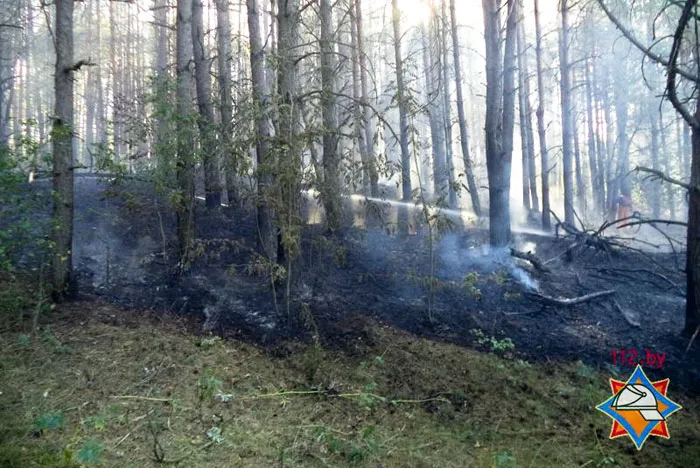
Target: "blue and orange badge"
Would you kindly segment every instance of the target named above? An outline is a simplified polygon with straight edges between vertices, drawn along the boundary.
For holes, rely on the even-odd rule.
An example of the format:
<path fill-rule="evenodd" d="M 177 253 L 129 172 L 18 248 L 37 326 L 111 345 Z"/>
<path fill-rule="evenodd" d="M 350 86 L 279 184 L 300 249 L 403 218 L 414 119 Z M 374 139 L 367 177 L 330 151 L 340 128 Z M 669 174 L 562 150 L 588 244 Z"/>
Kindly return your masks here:
<path fill-rule="evenodd" d="M 683 407 L 668 398 L 667 394 L 670 378 L 652 383 L 646 375 L 641 366 L 637 365 L 635 371 L 626 382 L 609 379 L 613 395 L 596 408 L 614 420 L 609 438 L 613 439 L 627 435 L 631 438 L 639 451 L 650 436 L 655 436 L 670 439 L 667 423 L 667 417 Z"/>

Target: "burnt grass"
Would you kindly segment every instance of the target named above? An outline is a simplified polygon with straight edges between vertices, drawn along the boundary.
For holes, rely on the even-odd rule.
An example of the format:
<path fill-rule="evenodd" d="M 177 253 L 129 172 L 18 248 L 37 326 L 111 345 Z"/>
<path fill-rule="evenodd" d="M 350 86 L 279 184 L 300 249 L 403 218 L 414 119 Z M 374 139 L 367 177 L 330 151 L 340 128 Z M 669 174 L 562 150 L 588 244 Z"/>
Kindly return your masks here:
<path fill-rule="evenodd" d="M 581 361 L 614 376 L 630 374 L 632 367 L 613 365 L 612 350 L 666 353 L 663 369 L 644 368 L 653 379 L 670 377 L 676 390 L 696 395 L 700 386 L 700 350 L 697 342 L 686 352 L 690 337 L 683 336 L 685 279 L 682 254 L 616 249 L 609 254 L 591 247 L 564 254 L 572 242 L 536 233 L 515 234 L 515 246 L 549 261 L 547 274 L 536 271 L 529 263 L 511 258 L 506 252 L 489 254 L 485 248 L 487 232 L 480 228 L 460 228 L 439 238 L 430 250 L 425 228 L 401 237 L 379 224 L 370 229 L 350 227 L 339 233 L 328 233 L 319 225 L 309 225 L 302 234 L 302 255 L 293 265 L 288 295 L 286 280 L 273 284 L 254 264 L 255 223 L 250 210 L 237 206 L 207 210 L 201 202 L 197 207 L 197 254 L 184 272 L 175 262 L 175 218 L 166 199 L 154 193 L 149 184 L 130 180 L 116 185 L 100 177 L 77 177 L 74 258 L 79 300 L 99 298 L 159 315 L 185 315 L 193 321 L 198 332 L 208 331 L 262 345 L 278 355 L 291 354 L 300 342 L 318 341 L 323 347 L 340 348 L 351 354 L 360 353 L 372 345 L 371 325 L 378 322 L 427 338 L 538 361 Z M 537 294 L 570 298 L 604 290 L 614 289 L 616 294 L 570 307 L 546 305 L 525 283 L 528 278 L 537 282 Z M 35 260 L 25 252 L 16 254 L 20 265 L 31 266 Z M 40 181 L 26 190 L 48 194 L 48 183 Z M 40 204 L 36 218 L 47 218 L 46 204 Z M 513 341 L 514 349 L 498 347 L 508 339 Z M 634 327 L 620 310 L 640 323 Z"/>

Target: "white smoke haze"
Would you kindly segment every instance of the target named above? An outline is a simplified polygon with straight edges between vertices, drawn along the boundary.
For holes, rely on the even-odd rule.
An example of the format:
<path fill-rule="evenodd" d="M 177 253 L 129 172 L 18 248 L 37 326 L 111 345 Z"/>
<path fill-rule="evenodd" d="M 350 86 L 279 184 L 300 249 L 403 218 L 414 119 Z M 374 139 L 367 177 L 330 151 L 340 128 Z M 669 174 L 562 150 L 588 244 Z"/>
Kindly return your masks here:
<path fill-rule="evenodd" d="M 490 273 L 494 272 L 505 271 L 524 288 L 530 291 L 539 291 L 539 286 L 536 280 L 524 269 L 517 264 L 515 259 L 511 256 L 509 248 L 494 248 L 487 245 L 467 248 L 461 247 L 459 237 L 455 234 L 450 234 L 443 237 L 438 244 L 439 255 L 443 265 L 447 267 L 452 273 L 464 276 L 471 272 L 476 270 Z"/>

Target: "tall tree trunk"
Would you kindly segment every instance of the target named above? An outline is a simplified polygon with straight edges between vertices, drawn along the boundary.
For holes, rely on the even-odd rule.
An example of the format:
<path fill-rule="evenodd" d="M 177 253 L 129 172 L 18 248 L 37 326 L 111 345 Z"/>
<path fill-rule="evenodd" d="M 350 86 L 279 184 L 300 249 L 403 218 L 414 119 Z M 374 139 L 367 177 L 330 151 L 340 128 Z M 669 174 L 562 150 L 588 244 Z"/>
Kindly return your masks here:
<path fill-rule="evenodd" d="M 436 71 L 440 65 L 435 63 L 435 50 L 432 46 L 435 39 L 435 21 L 438 19 L 433 16 L 429 32 L 427 27 L 422 27 L 423 45 L 423 65 L 426 84 L 426 96 L 431 137 L 433 178 L 433 191 L 436 199 L 445 201 L 448 194 L 446 175 L 444 129 L 440 124 L 440 95 L 436 77 Z"/>
<path fill-rule="evenodd" d="M 340 195 L 340 176 L 339 172 L 340 158 L 338 151 L 338 132 L 337 111 L 335 89 L 335 67 L 336 63 L 332 28 L 333 24 L 332 4 L 331 0 L 321 0 L 320 8 L 321 34 L 320 46 L 321 50 L 321 73 L 323 132 L 323 178 L 321 194 L 321 198 L 324 204 L 327 227 L 332 231 L 339 229 L 342 221 L 342 201 Z"/>
<path fill-rule="evenodd" d="M 483 0 L 486 49 L 486 78 L 487 82 L 486 99 L 486 153 L 489 184 L 489 222 L 490 244 L 496 247 L 506 246 L 510 241 L 511 232 L 510 219 L 510 185 L 514 122 L 515 92 L 514 74 L 515 62 L 515 42 L 517 19 L 514 13 L 515 0 L 508 0 L 507 7 L 506 37 L 503 55 L 500 46 L 500 23 L 499 0 Z"/>
<path fill-rule="evenodd" d="M 468 130 L 465 112 L 462 82 L 462 76 L 458 28 L 456 17 L 455 0 L 450 0 L 450 16 L 454 66 L 455 70 L 455 82 L 457 94 L 457 104 L 460 135 L 460 140 L 468 190 L 471 198 L 474 214 L 478 217 L 482 217 L 482 209 L 478 190 L 473 171 L 473 163 L 470 155 Z"/>
<path fill-rule="evenodd" d="M 653 108 L 649 108 L 648 114 L 650 118 L 651 134 L 651 156 L 652 168 L 657 171 L 661 170 L 659 154 L 660 150 L 659 145 L 659 125 Z M 650 181 L 651 187 L 650 193 L 652 213 L 653 218 L 660 219 L 661 205 L 660 181 L 655 181 Z"/>
<path fill-rule="evenodd" d="M 192 17 L 193 23 L 192 27 L 197 101 L 200 115 L 197 121 L 200 129 L 202 157 L 204 162 L 205 202 L 208 208 L 220 207 L 221 202 L 221 191 L 220 168 L 216 144 L 216 137 L 214 129 L 214 114 L 211 99 L 211 80 L 210 61 L 206 54 L 204 31 L 203 10 L 202 0 L 193 0 Z"/>
<path fill-rule="evenodd" d="M 117 49 L 117 21 L 116 14 L 117 2 L 109 1 L 110 43 L 109 42 L 112 101 L 112 116 L 111 116 L 113 131 L 113 142 L 114 162 L 119 163 L 121 155 L 121 129 L 119 112 L 119 108 L 121 104 L 120 90 L 121 80 L 119 79 L 120 73 L 119 61 L 120 53 Z"/>
<path fill-rule="evenodd" d="M 525 46 L 524 35 L 522 32 L 524 25 L 521 18 L 519 18 L 517 27 L 518 81 L 518 97 L 519 125 L 521 146 L 522 186 L 522 196 L 523 206 L 528 214 L 532 208 L 530 194 L 529 159 L 531 158 L 527 144 L 527 134 L 526 99 L 524 81 L 525 74 L 524 70 L 525 56 Z M 520 10 L 520 0 L 518 0 L 518 10 Z"/>
<path fill-rule="evenodd" d="M 548 151 L 546 141 L 546 127 L 544 114 L 545 102 L 545 96 L 542 57 L 542 35 L 539 11 L 539 0 L 534 0 L 534 12 L 536 28 L 536 53 L 538 92 L 538 107 L 536 111 L 541 162 L 542 206 L 542 225 L 543 229 L 547 230 L 551 229 L 550 199 L 549 188 L 549 162 Z"/>
<path fill-rule="evenodd" d="M 581 155 L 581 149 L 579 137 L 578 118 L 578 111 L 575 96 L 571 102 L 572 124 L 573 146 L 575 169 L 575 192 L 577 205 L 581 212 L 585 213 L 587 209 L 585 193 L 585 185 L 583 177 L 583 163 Z M 573 75 L 575 79 L 575 73 Z"/>
<path fill-rule="evenodd" d="M 158 116 L 156 124 L 155 145 L 155 149 L 157 161 L 157 167 L 162 174 L 167 176 L 170 163 L 167 159 L 168 155 L 168 144 L 169 140 L 168 129 L 168 123 L 166 118 L 168 99 L 168 39 L 167 35 L 168 19 L 167 15 L 168 7 L 167 0 L 155 0 L 154 11 L 156 46 L 154 91 L 156 96 L 156 104 L 159 108 L 156 113 Z"/>
<path fill-rule="evenodd" d="M 629 83 L 624 65 L 621 76 L 615 76 L 614 99 L 615 97 L 615 116 L 617 135 L 617 142 L 618 153 L 617 166 L 615 178 L 615 186 L 620 193 L 627 196 L 631 196 L 631 191 L 630 178 L 628 177 L 629 169 L 629 138 L 627 130 L 629 97 L 627 88 Z"/>
<path fill-rule="evenodd" d="M 523 198 L 526 210 L 539 211 L 539 201 L 536 182 L 536 169 L 534 153 L 534 138 L 531 119 L 532 114 L 529 97 L 530 91 L 529 73 L 527 55 L 527 48 L 522 0 L 518 0 L 518 7 L 518 58 L 519 80 L 519 100 L 521 135 L 523 183 Z"/>
<path fill-rule="evenodd" d="M 596 146 L 597 160 L 598 178 L 596 182 L 596 186 L 599 192 L 600 202 L 598 209 L 599 214 L 604 215 L 607 213 L 606 194 L 606 179 L 607 149 L 605 141 L 602 137 L 604 131 L 605 117 L 604 113 L 601 109 L 601 103 L 597 87 L 593 85 L 596 127 Z M 593 74 L 595 78 L 595 71 Z"/>
<path fill-rule="evenodd" d="M 565 222 L 571 225 L 575 225 L 574 207 L 573 176 L 573 144 L 572 137 L 573 125 L 571 96 L 570 69 L 568 56 L 569 46 L 568 4 L 566 0 L 561 0 L 561 25 L 559 50 L 560 66 L 560 86 L 562 121 L 563 178 L 564 188 L 564 202 Z"/>
<path fill-rule="evenodd" d="M 615 201 L 619 195 L 616 184 L 615 175 L 613 169 L 613 163 L 615 159 L 615 155 L 614 151 L 615 145 L 615 138 L 609 90 L 610 90 L 610 83 L 608 71 L 605 67 L 604 70 L 605 76 L 601 90 L 601 97 L 606 138 L 605 145 L 606 150 L 605 155 L 605 171 L 606 199 L 606 210 L 608 216 L 613 215 Z"/>
<path fill-rule="evenodd" d="M 669 153 L 667 145 L 667 138 L 666 133 L 667 129 L 664 123 L 664 118 L 663 109 L 661 109 L 659 113 L 660 145 L 661 143 L 660 154 L 660 158 L 665 162 L 664 169 L 667 174 L 671 174 L 672 166 L 672 162 L 670 157 L 668 157 Z M 669 211 L 669 219 L 674 220 L 676 217 L 676 210 L 674 192 L 675 187 L 671 184 L 665 184 L 665 193 L 660 194 L 666 196 L 666 200 Z"/>
<path fill-rule="evenodd" d="M 300 112 L 297 103 L 297 67 L 298 21 L 298 0 L 288 0 L 279 4 L 277 15 L 278 47 L 278 61 L 277 88 L 279 95 L 278 145 L 280 149 L 278 166 L 280 191 L 284 204 L 278 209 L 279 243 L 277 262 L 287 262 L 288 274 L 290 274 L 292 262 L 300 253 L 300 240 L 297 230 L 301 222 L 301 195 L 302 165 L 301 152 L 297 138 L 297 128 Z"/>
<path fill-rule="evenodd" d="M 372 117 L 371 110 L 369 106 L 369 83 L 367 61 L 367 54 L 365 48 L 365 43 L 364 30 L 361 0 L 355 0 L 355 11 L 357 34 L 357 43 L 359 66 L 359 70 L 361 85 L 361 100 L 363 125 L 361 135 L 361 144 L 360 149 L 364 154 L 363 158 L 366 162 L 370 186 L 370 193 L 372 197 L 379 197 L 378 176 L 376 164 L 376 160 L 373 149 L 374 145 L 372 134 Z"/>
<path fill-rule="evenodd" d="M 448 31 L 449 20 L 447 12 L 447 0 L 441 0 L 441 18 L 438 26 L 441 32 L 439 44 L 439 48 L 442 62 L 441 67 L 441 91 L 443 98 L 443 105 L 442 114 L 444 123 L 445 141 L 445 151 L 448 191 L 448 206 L 453 209 L 457 207 L 457 200 L 455 187 L 456 177 L 454 166 L 453 151 L 453 140 L 449 74 Z"/>
<path fill-rule="evenodd" d="M 684 179 L 689 180 L 691 176 L 691 171 L 690 169 L 692 164 L 691 160 L 692 152 L 692 143 L 690 127 L 684 120 L 681 123 L 683 127 L 683 136 L 682 140 L 683 144 L 682 156 L 683 170 Z M 688 204 L 688 198 L 683 196 L 684 201 Z"/>
<path fill-rule="evenodd" d="M 25 118 L 25 137 L 29 141 L 35 141 L 33 129 L 35 124 L 34 103 L 36 99 L 37 91 L 30 76 L 33 71 L 32 56 L 35 46 L 34 19 L 32 6 L 29 4 L 27 10 L 27 23 L 26 30 L 27 34 L 26 47 L 26 59 L 25 70 L 28 90 L 25 96 L 25 107 L 26 111 Z M 36 172 L 38 164 L 38 151 L 34 151 L 31 155 L 31 169 L 30 181 L 32 180 Z"/>
<path fill-rule="evenodd" d="M 96 49 L 97 56 L 96 60 L 98 65 L 95 69 L 95 84 L 97 92 L 96 100 L 97 98 L 96 109 L 97 116 L 96 129 L 96 137 L 100 146 L 99 151 L 103 151 L 103 147 L 107 140 L 107 127 L 106 123 L 107 119 L 104 100 L 104 91 L 102 77 L 101 57 L 102 45 L 101 27 L 96 27 Z M 100 12 L 100 0 L 96 0 L 95 7 L 95 11 Z"/>
<path fill-rule="evenodd" d="M 93 157 L 94 147 L 95 109 L 96 105 L 95 81 L 94 74 L 97 70 L 92 67 L 87 73 L 84 97 L 86 112 L 85 147 L 88 170 L 92 173 L 94 165 L 94 159 Z M 92 3 L 86 5 L 87 15 L 87 37 L 88 43 L 92 44 L 94 39 L 92 30 L 93 20 L 93 16 Z"/>
<path fill-rule="evenodd" d="M 73 0 L 56 0 L 56 19 L 55 29 L 56 59 L 54 80 L 55 90 L 55 104 L 52 133 L 53 145 L 53 191 L 54 195 L 52 239 L 54 246 L 52 265 L 52 292 L 55 298 L 65 297 L 72 292 L 72 261 L 73 215 L 74 202 L 73 183 L 74 158 L 72 141 L 73 137 L 73 93 Z"/>
<path fill-rule="evenodd" d="M 186 263 L 190 247 L 194 237 L 194 198 L 195 192 L 193 147 L 194 143 L 193 129 L 190 123 L 193 113 L 193 101 L 192 90 L 194 82 L 191 66 L 193 53 L 192 38 L 192 0 L 177 0 L 177 32 L 176 43 L 177 65 L 177 110 L 178 114 L 177 129 L 177 152 L 176 175 L 178 186 L 180 192 L 177 210 L 177 226 L 180 260 Z"/>
<path fill-rule="evenodd" d="M 270 145 L 271 129 L 264 98 L 266 92 L 264 52 L 260 31 L 260 25 L 258 7 L 258 0 L 247 0 L 247 11 L 250 42 L 250 57 L 253 101 L 256 112 L 256 125 L 257 141 L 256 145 L 257 161 L 257 176 L 258 194 L 256 203 L 258 238 L 258 249 L 270 259 L 274 259 L 277 251 L 276 240 L 273 230 L 272 211 L 269 205 L 269 199 L 273 175 L 273 164 Z"/>
<path fill-rule="evenodd" d="M 522 52 L 519 51 L 519 55 L 522 59 L 522 63 L 519 64 L 519 69 L 522 76 L 522 82 L 524 102 L 524 112 L 525 132 L 527 147 L 527 159 L 530 195 L 532 208 L 535 212 L 539 211 L 539 200 L 536 181 L 537 176 L 536 172 L 534 136 L 532 121 L 532 108 L 530 102 L 530 77 L 527 54 L 526 31 L 523 12 L 523 0 L 519 0 L 518 6 L 519 12 L 518 17 L 520 21 L 518 26 L 519 36 L 522 40 Z"/>
<path fill-rule="evenodd" d="M 360 179 L 361 193 L 367 196 L 370 192 L 369 164 L 367 158 L 368 154 L 364 145 L 361 98 L 361 86 L 358 47 L 358 34 L 354 0 L 349 0 L 349 9 L 348 14 L 350 22 L 350 57 L 352 88 L 352 101 L 349 106 L 352 113 L 351 117 L 348 121 L 351 127 L 353 147 L 353 156 L 359 154 L 360 160 L 360 172 L 358 175 Z"/>
<path fill-rule="evenodd" d="M 400 24 L 401 14 L 397 4 L 399 0 L 392 0 L 392 12 L 393 38 L 395 61 L 397 88 L 397 98 L 399 111 L 401 162 L 402 190 L 402 201 L 410 201 L 412 198 L 412 188 L 410 172 L 410 156 L 408 144 L 408 104 L 405 93 L 403 62 L 401 42 L 402 37 Z"/>
<path fill-rule="evenodd" d="M 695 333 L 700 327 L 700 99 L 697 99 L 694 116 L 695 124 L 691 132 L 692 153 L 689 185 L 691 189 L 688 194 L 688 221 L 686 267 L 687 286 L 685 332 L 689 334 Z"/>
<path fill-rule="evenodd" d="M 593 200 L 594 211 L 599 211 L 601 206 L 600 197 L 601 199 L 601 189 L 598 185 L 599 178 L 598 173 L 596 150 L 596 124 L 594 120 L 593 99 L 589 58 L 587 57 L 585 61 L 585 76 L 586 108 L 587 134 L 587 150 L 589 162 L 590 183 Z"/>
<path fill-rule="evenodd" d="M 221 141 L 219 153 L 222 157 L 220 161 L 224 169 L 227 196 L 229 205 L 234 202 L 236 190 L 236 166 L 232 152 L 232 137 L 233 111 L 231 58 L 231 28 L 229 12 L 229 0 L 216 0 L 217 18 L 217 27 L 218 84 L 219 90 L 221 124 L 219 130 Z"/>

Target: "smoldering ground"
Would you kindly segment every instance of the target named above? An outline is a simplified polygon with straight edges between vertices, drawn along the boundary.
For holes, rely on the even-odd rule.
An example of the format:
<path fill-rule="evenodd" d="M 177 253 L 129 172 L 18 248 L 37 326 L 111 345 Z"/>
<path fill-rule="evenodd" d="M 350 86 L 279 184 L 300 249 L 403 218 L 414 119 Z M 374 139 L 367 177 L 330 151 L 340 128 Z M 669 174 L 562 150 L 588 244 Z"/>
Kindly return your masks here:
<path fill-rule="evenodd" d="M 325 346 L 338 346 L 361 351 L 363 340 L 372 340 L 365 323 L 370 318 L 429 338 L 489 349 L 484 336 L 498 340 L 511 339 L 515 346 L 509 353 L 525 359 L 580 360 L 614 374 L 622 370 L 611 365 L 611 349 L 655 349 L 668 355 L 662 376 L 670 376 L 689 391 L 700 388 L 700 359 L 695 349 L 686 353 L 687 339 L 680 336 L 684 317 L 683 272 L 677 268 L 675 254 L 620 251 L 611 256 L 590 250 L 568 260 L 560 240 L 525 229 L 515 235 L 517 248 L 535 251 L 547 264 L 550 273 L 537 272 L 529 263 L 513 258 L 508 250 L 490 250 L 484 246 L 483 229 L 459 227 L 430 241 L 423 228 L 407 236 L 392 235 L 385 227 L 349 228 L 342 235 L 328 236 L 319 225 L 309 225 L 302 235 L 302 254 L 296 265 L 288 298 L 284 280 L 272 289 L 269 279 L 252 268 L 255 224 L 250 212 L 237 206 L 207 211 L 202 205 L 197 208 L 197 237 L 201 249 L 187 270 L 179 273 L 175 260 L 175 220 L 167 200 L 135 180 L 114 186 L 98 176 L 76 178 L 75 267 L 79 293 L 162 314 L 184 314 L 196 318 L 206 330 L 278 348 L 290 339 L 319 340 Z M 571 307 L 555 307 L 538 300 L 536 294 L 569 298 L 614 288 L 614 296 Z M 29 192 L 48 192 L 48 183 L 36 183 L 26 187 Z M 33 216 L 44 220 L 50 215 L 44 203 Z M 32 261 L 25 251 L 17 253 L 28 266 Z"/>

